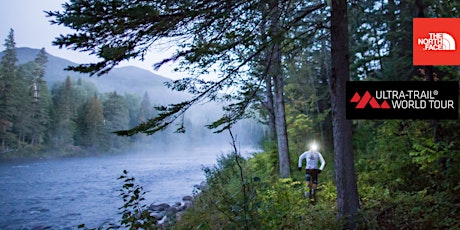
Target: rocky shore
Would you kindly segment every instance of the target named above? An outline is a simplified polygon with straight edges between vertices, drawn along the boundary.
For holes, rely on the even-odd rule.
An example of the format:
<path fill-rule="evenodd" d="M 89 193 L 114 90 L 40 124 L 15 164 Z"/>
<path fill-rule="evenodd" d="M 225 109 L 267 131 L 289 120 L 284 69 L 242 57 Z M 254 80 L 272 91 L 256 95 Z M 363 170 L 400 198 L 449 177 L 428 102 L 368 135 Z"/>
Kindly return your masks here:
<path fill-rule="evenodd" d="M 194 196 L 188 195 L 183 197 L 181 201 L 178 201 L 173 204 L 163 203 L 154 203 L 149 206 L 149 210 L 152 216 L 157 220 L 157 224 L 160 228 L 161 226 L 165 227 L 173 223 L 176 221 L 180 221 L 185 211 L 193 205 L 194 198 L 200 194 L 203 190 L 207 188 L 206 182 L 202 182 L 198 185 L 194 186 Z"/>

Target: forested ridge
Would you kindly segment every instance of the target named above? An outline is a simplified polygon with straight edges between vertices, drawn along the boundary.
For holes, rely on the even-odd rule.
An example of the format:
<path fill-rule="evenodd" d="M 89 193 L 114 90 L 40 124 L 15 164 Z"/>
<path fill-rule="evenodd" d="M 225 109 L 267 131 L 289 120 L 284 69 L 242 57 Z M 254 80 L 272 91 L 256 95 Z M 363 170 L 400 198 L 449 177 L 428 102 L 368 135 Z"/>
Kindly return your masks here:
<path fill-rule="evenodd" d="M 76 50 L 90 49 L 103 61 L 74 66 L 69 69 L 96 75 L 106 74 L 122 60 L 143 57 L 149 47 L 167 39 L 180 43 L 177 53 L 156 66 L 172 61 L 179 61 L 181 69 L 190 71 L 191 76 L 171 82 L 169 86 L 172 90 L 190 92 L 194 97 L 179 103 L 162 106 L 155 115 L 131 128 L 121 128 L 117 133 L 127 139 L 138 133 L 153 134 L 175 124 L 179 132 L 186 131 L 188 126 L 181 118 L 185 111 L 204 101 L 226 102 L 223 115 L 207 125 L 215 131 L 232 133 L 237 121 L 249 117 L 256 117 L 269 128 L 262 145 L 264 151 L 246 159 L 239 156 L 236 137 L 234 153 L 220 157 L 215 167 L 203 169 L 209 186 L 197 195 L 193 206 L 182 217 L 171 216 L 170 221 L 175 225 L 158 226 L 156 221 L 139 214 L 138 206 L 128 203 L 124 208 L 126 214 L 119 224 L 133 228 L 219 229 L 460 229 L 460 122 L 455 120 L 346 120 L 344 114 L 344 84 L 347 80 L 364 81 L 459 81 L 460 69 L 455 66 L 412 66 L 412 18 L 417 17 L 460 17 L 460 2 L 454 1 L 415 0 L 411 1 L 347 1 L 343 0 L 321 1 L 259 1 L 243 0 L 215 2 L 211 1 L 81 1 L 77 0 L 63 5 L 63 11 L 47 12 L 53 23 L 71 28 L 80 32 L 61 36 L 54 41 L 55 45 Z M 313 204 L 303 196 L 305 174 L 296 171 L 298 156 L 307 149 L 309 143 L 316 139 L 327 164 L 320 176 L 317 202 Z M 217 80 L 201 79 L 201 74 L 210 72 L 217 68 L 220 75 Z M 9 78 L 7 60 L 2 59 L 2 79 Z M 133 190 L 132 199 L 142 199 L 138 191 Z M 93 100 L 91 111 L 98 111 L 97 101 Z M 17 132 L 18 140 L 24 137 L 23 132 Z M 135 186 L 129 181 L 127 188 Z M 65 91 L 67 83 L 61 85 Z"/>
<path fill-rule="evenodd" d="M 211 145 L 226 140 L 222 135 L 217 137 L 211 133 L 205 132 L 203 117 L 200 112 L 214 109 L 212 105 L 200 108 L 202 111 L 195 111 L 188 114 L 183 120 L 190 128 L 187 133 L 180 136 L 175 135 L 172 130 L 148 137 L 139 135 L 128 138 L 118 136 L 113 132 L 133 127 L 155 115 L 155 107 L 185 96 L 167 93 L 167 89 L 162 82 L 169 79 L 160 77 L 151 79 L 152 83 L 147 83 L 143 80 L 136 82 L 126 80 L 128 76 L 136 80 L 134 74 L 142 74 L 142 71 L 127 67 L 116 72 L 110 79 L 117 82 L 113 84 L 106 83 L 108 79 L 90 79 L 83 75 L 58 69 L 64 63 L 72 63 L 52 56 L 53 62 L 49 63 L 48 59 L 49 55 L 44 49 L 38 50 L 26 48 L 16 49 L 14 39 L 14 31 L 10 30 L 10 35 L 5 40 L 5 49 L 1 54 L 2 61 L 0 66 L 1 76 L 0 81 L 2 88 L 0 96 L 1 124 L 1 137 L 0 159 L 74 156 L 81 155 L 89 155 L 127 151 L 138 144 L 146 144 L 154 146 L 168 146 L 168 140 L 175 139 L 176 143 L 187 144 Z M 253 120 L 241 125 L 249 127 L 255 131 L 262 130 Z M 248 144 L 262 136 L 248 132 L 247 135 L 253 135 L 254 139 L 248 140 Z M 200 136 L 207 141 L 197 140 L 196 136 Z M 36 57 L 30 56 L 36 52 Z M 148 92 L 154 92 L 152 97 Z M 21 56 L 16 52 L 21 51 Z"/>
<path fill-rule="evenodd" d="M 2 74 L 0 79 L 2 88 L 1 101 L 1 131 L 1 158 L 9 158 L 32 157 L 51 155 L 61 156 L 82 154 L 86 152 L 107 152 L 117 149 L 122 149 L 135 140 L 118 137 L 112 132 L 134 125 L 146 117 L 153 115 L 153 107 L 147 92 L 143 96 L 131 94 L 122 95 L 115 92 L 100 94 L 95 84 L 81 78 L 74 78 L 70 76 L 62 76 L 62 80 L 54 83 L 50 89 L 45 79 L 45 68 L 48 63 L 46 50 L 42 49 L 34 60 L 18 65 L 13 29 L 5 40 L 5 49 L 0 68 Z"/>

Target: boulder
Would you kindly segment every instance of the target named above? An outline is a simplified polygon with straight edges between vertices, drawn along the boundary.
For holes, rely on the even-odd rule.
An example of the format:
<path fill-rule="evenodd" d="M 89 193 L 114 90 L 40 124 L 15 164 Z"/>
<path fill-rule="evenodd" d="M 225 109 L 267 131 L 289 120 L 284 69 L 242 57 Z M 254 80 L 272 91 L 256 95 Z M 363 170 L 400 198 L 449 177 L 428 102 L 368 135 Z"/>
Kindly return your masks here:
<path fill-rule="evenodd" d="M 177 208 L 175 207 L 170 207 L 167 209 L 167 213 L 170 214 L 174 214 L 178 212 Z"/>
<path fill-rule="evenodd" d="M 185 196 L 181 199 L 184 201 L 188 202 L 192 202 L 193 201 L 193 197 L 188 195 L 189 196 Z"/>
<path fill-rule="evenodd" d="M 182 212 L 183 211 L 188 207 L 185 205 L 181 205 L 183 206 L 177 207 L 177 212 Z"/>
<path fill-rule="evenodd" d="M 182 205 L 181 202 L 177 202 L 171 207 L 176 207 L 177 208 L 181 206 Z"/>
<path fill-rule="evenodd" d="M 154 213 L 150 215 L 151 217 L 155 218 L 156 221 L 159 221 L 165 216 L 159 213 Z"/>
<path fill-rule="evenodd" d="M 154 204 L 150 205 L 149 209 L 155 212 L 161 212 L 165 211 L 172 206 L 169 206 L 171 205 L 164 203 L 160 203 L 162 204 Z"/>

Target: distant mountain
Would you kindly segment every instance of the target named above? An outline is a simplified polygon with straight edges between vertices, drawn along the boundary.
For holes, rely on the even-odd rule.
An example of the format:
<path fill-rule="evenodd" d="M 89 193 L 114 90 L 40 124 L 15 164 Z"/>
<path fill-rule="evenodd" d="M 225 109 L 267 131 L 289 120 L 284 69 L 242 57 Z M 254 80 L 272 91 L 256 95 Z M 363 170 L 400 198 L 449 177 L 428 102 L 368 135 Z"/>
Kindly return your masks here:
<path fill-rule="evenodd" d="M 76 79 L 81 78 L 93 82 L 101 93 L 116 91 L 120 93 L 128 92 L 129 93 L 134 93 L 142 96 L 146 90 L 156 103 L 157 102 L 166 103 L 177 102 L 178 99 L 183 100 L 185 94 L 172 91 L 164 86 L 164 82 L 172 80 L 144 69 L 132 66 L 120 67 L 112 69 L 108 74 L 99 77 L 95 76 L 90 77 L 89 74 L 84 74 L 76 72 L 63 70 L 69 66 L 76 65 L 78 64 L 65 59 L 48 54 L 48 62 L 46 65 L 45 79 L 50 87 L 55 83 L 60 81 L 64 81 L 67 76 Z M 35 59 L 40 50 L 31 48 L 22 47 L 17 49 L 18 64 L 23 64 Z M 0 53 L 0 59 L 3 55 L 3 52 Z"/>

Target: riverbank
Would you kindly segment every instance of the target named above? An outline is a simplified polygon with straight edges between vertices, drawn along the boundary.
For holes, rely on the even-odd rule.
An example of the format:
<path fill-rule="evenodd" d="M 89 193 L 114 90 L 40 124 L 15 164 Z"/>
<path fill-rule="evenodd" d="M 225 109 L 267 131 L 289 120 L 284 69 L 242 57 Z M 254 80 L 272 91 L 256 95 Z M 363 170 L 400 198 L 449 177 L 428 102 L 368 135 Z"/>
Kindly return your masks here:
<path fill-rule="evenodd" d="M 74 229 L 81 224 L 94 228 L 106 223 L 117 223 L 121 219 L 118 210 L 123 204 L 119 191 L 122 185 L 117 179 L 125 169 L 136 179 L 136 183 L 143 185 L 146 192 L 144 200 L 154 204 L 163 203 L 174 204 L 185 196 L 193 194 L 194 185 L 206 179 L 201 168 L 214 165 L 219 152 L 214 148 L 189 149 L 169 151 L 157 149 L 141 152 L 133 152 L 122 154 L 98 156 L 26 160 L 17 160 L 0 162 L 0 204 L 2 208 L 0 215 L 0 229 L 32 229 L 38 226 L 48 226 L 52 229 L 61 229 L 65 228 Z"/>
<path fill-rule="evenodd" d="M 157 227 L 165 227 L 169 226 L 177 221 L 181 221 L 182 217 L 187 210 L 188 209 L 193 206 L 193 204 L 195 197 L 200 195 L 202 191 L 207 188 L 207 184 L 203 180 L 199 185 L 195 185 L 193 194 L 184 196 L 181 201 L 177 201 L 173 204 L 163 203 L 155 203 L 151 204 L 148 208 L 151 214 L 150 215 L 154 217 L 157 222 Z"/>

